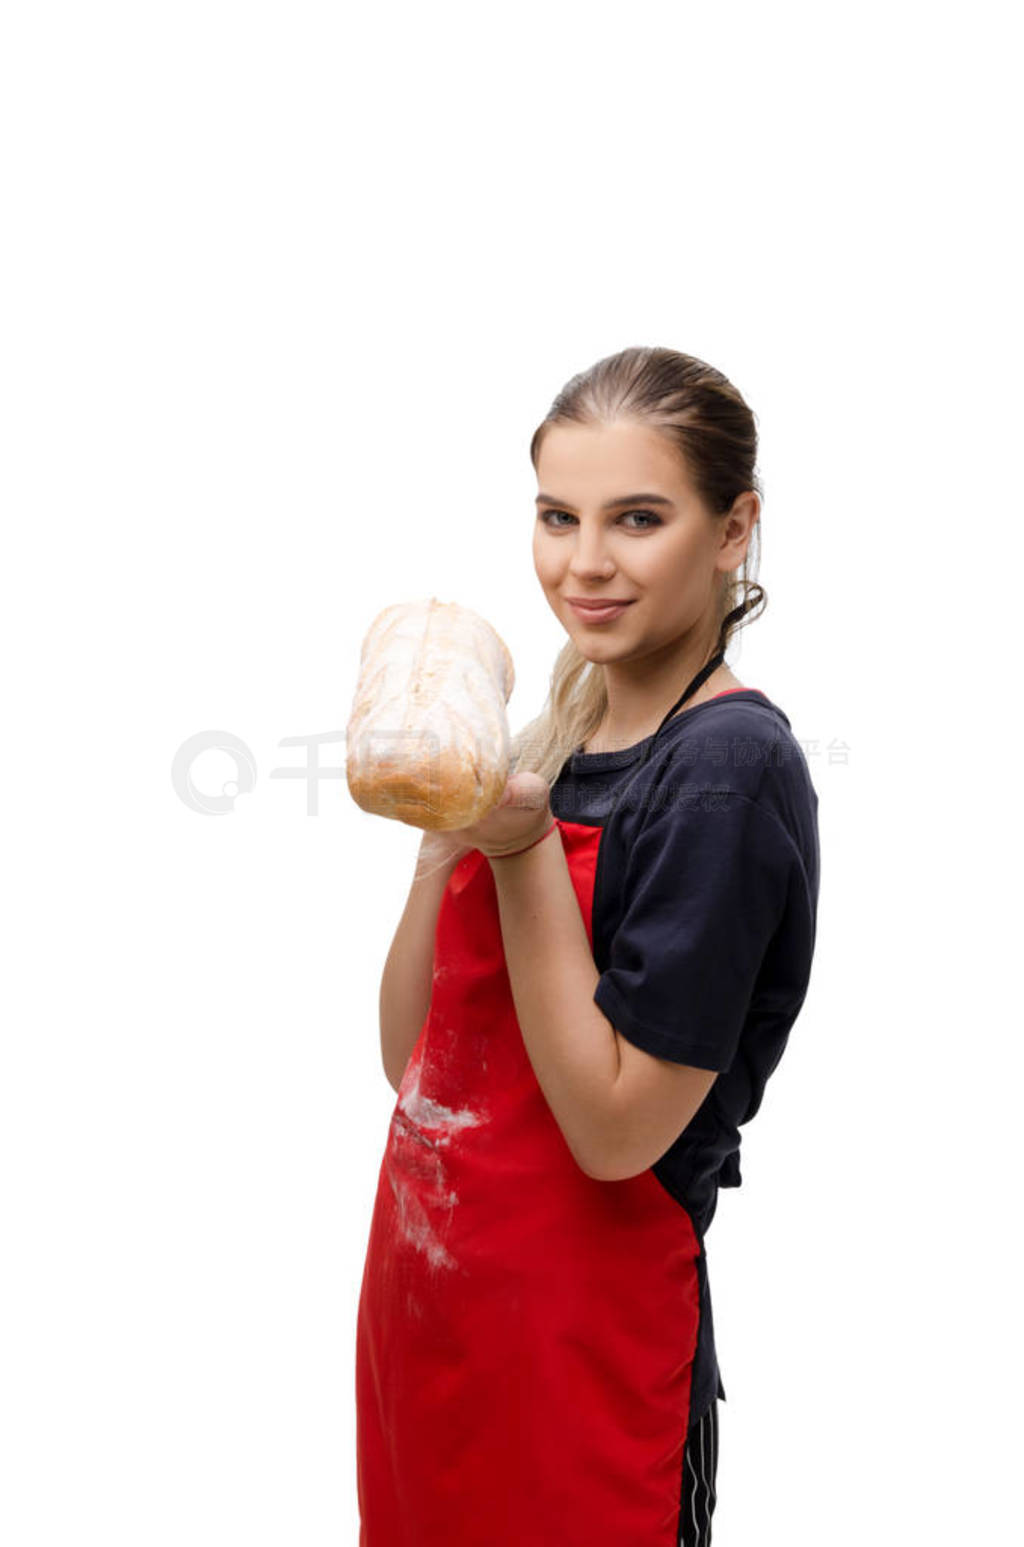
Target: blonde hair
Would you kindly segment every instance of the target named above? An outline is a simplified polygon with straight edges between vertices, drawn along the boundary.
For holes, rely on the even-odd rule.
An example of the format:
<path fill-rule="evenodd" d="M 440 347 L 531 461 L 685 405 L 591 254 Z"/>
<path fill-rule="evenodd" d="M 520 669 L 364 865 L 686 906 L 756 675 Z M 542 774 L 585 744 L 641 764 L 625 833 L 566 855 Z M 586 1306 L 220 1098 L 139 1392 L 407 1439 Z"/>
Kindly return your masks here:
<path fill-rule="evenodd" d="M 619 418 L 647 421 L 676 447 L 701 498 L 716 516 L 726 513 L 740 494 L 751 489 L 762 495 L 761 482 L 755 470 L 757 442 L 756 418 L 740 394 L 722 373 L 699 359 L 667 348 L 632 347 L 602 359 L 587 370 L 574 376 L 560 391 L 532 437 L 529 452 L 535 470 L 544 435 L 552 424 L 603 424 Z M 567 758 L 596 730 L 608 705 L 602 669 L 586 659 L 570 637 L 562 647 L 554 663 L 547 700 L 541 713 L 511 737 L 510 772 L 533 771 L 553 785 Z M 767 603 L 766 593 L 755 579 L 760 552 L 758 519 L 740 571 L 724 576 L 719 599 L 717 641 L 705 659 L 725 649 L 747 612 L 759 617 Z M 756 541 L 757 550 L 753 566 L 750 557 Z"/>

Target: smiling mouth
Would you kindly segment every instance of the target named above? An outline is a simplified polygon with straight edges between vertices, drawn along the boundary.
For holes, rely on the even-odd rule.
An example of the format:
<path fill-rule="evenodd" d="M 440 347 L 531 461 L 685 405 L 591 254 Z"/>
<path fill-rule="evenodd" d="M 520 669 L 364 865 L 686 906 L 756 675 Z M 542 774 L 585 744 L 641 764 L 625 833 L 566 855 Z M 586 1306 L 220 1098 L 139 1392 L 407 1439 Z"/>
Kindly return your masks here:
<path fill-rule="evenodd" d="M 620 602 L 592 603 L 586 603 L 578 602 L 567 599 L 569 605 L 577 615 L 585 619 L 591 618 L 597 620 L 619 614 L 632 604 L 632 600 Z"/>

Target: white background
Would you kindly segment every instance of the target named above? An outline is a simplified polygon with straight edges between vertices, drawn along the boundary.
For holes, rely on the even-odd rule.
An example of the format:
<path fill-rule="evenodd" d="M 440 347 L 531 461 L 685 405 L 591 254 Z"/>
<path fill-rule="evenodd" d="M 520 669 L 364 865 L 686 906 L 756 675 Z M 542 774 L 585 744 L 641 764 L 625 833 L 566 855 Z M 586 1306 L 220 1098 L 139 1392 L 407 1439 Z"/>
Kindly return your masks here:
<path fill-rule="evenodd" d="M 742 633 L 729 664 L 788 712 L 819 791 L 822 873 L 817 952 L 808 999 L 743 1147 L 744 1186 L 722 1194 L 707 1244 L 724 1381 L 715 1546 L 1007 1542 L 1019 1533 L 1016 1125 L 1020 1076 L 1017 594 L 1020 526 L 1019 86 L 1006 5 L 533 4 L 364 6 L 179 3 L 10 7 L 0 40 L 4 215 L 2 313 L 5 958 L 0 1151 L 2 1538 L 9 1547 L 356 1544 L 353 1329 L 374 1189 L 394 1096 L 378 1057 L 378 979 L 410 878 L 417 835 L 359 811 L 336 773 L 306 794 L 304 737 L 326 736 L 322 764 L 339 770 L 363 634 L 383 605 L 433 594 L 483 611 L 514 651 L 513 730 L 539 710 L 562 635 L 533 574 L 531 433 L 568 376 L 627 344 L 664 344 L 711 360 L 745 393 L 761 427 L 764 616 Z M 210 730 L 242 739 L 257 781 L 221 818 L 190 811 L 170 782 L 177 749 Z M 213 796 L 236 774 L 227 754 L 204 751 L 190 771 Z"/>

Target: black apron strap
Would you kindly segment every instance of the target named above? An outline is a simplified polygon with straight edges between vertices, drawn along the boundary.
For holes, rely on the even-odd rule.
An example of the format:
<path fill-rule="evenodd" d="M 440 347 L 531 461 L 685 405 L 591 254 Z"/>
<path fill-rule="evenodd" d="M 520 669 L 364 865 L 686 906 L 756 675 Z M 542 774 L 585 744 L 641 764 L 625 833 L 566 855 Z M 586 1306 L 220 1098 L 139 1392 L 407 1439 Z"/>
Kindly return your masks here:
<path fill-rule="evenodd" d="M 697 690 L 718 667 L 724 660 L 724 651 L 720 651 L 709 660 L 694 677 L 681 695 L 666 713 L 644 750 L 640 760 L 644 763 L 653 749 L 655 740 L 672 716 Z"/>
<path fill-rule="evenodd" d="M 717 653 L 707 662 L 695 676 L 681 695 L 666 713 L 650 740 L 641 757 L 640 762 L 644 762 L 653 750 L 654 742 L 665 725 L 676 711 L 681 707 L 725 659 L 725 649 L 719 649 Z M 736 607 L 729 612 L 722 623 L 722 630 L 728 624 L 744 615 L 754 603 L 752 599 L 748 597 Z"/>

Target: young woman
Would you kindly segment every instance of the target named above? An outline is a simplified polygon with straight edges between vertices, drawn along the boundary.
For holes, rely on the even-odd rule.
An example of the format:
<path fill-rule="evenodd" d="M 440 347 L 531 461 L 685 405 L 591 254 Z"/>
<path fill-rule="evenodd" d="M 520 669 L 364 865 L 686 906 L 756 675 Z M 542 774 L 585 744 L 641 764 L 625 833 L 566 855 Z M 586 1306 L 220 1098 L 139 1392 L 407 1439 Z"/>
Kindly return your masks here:
<path fill-rule="evenodd" d="M 359 1307 L 356 1362 L 357 1468 L 363 1547 L 709 1547 L 715 1496 L 719 1399 L 726 1396 L 717 1365 L 704 1241 L 720 1187 L 739 1186 L 740 1127 L 755 1115 L 809 986 L 818 893 L 817 796 L 788 718 L 762 689 L 741 684 L 723 658 L 742 615 L 765 595 L 747 574 L 759 511 L 754 417 L 736 389 L 710 365 L 667 349 L 628 349 L 570 380 L 537 430 L 530 449 L 539 487 L 532 555 L 544 597 L 567 632 L 543 713 L 512 740 L 512 772 L 501 804 L 473 829 L 423 836 L 417 872 L 381 981 L 383 1066 L 398 1095 L 380 1171 Z"/>

